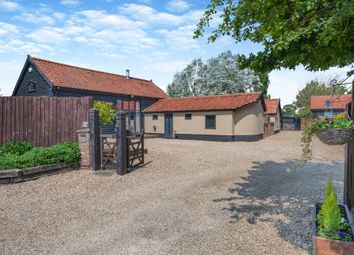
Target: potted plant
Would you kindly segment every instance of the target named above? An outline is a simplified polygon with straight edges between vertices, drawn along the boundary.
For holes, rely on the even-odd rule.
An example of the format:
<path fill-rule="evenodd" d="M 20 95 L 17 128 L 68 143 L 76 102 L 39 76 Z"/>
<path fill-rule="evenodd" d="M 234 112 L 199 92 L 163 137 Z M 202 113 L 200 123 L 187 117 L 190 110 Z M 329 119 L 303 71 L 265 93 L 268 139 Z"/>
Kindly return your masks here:
<path fill-rule="evenodd" d="M 306 162 L 311 159 L 312 155 L 312 137 L 314 134 L 324 143 L 330 145 L 341 145 L 347 143 L 351 141 L 354 133 L 354 124 L 352 120 L 346 118 L 346 113 L 342 113 L 332 118 L 326 118 L 322 117 L 312 120 L 305 128 L 303 132 L 302 139 L 302 161 Z"/>
<path fill-rule="evenodd" d="M 331 179 L 327 181 L 324 197 L 325 197 L 323 204 L 315 204 L 315 218 L 313 226 L 313 254 L 330 255 L 335 255 L 354 254 L 354 245 L 353 238 L 354 234 L 353 229 L 354 226 L 350 212 L 346 205 L 338 205 L 337 198 L 337 193 Z"/>

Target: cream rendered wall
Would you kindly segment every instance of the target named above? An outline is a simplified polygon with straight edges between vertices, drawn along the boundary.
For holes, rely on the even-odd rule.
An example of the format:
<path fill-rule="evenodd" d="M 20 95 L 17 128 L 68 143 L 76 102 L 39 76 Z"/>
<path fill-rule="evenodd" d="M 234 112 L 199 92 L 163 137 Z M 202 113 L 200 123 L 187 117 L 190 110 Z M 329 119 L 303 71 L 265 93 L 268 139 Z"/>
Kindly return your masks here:
<path fill-rule="evenodd" d="M 164 113 L 158 113 L 158 120 L 153 120 L 152 118 L 153 114 L 151 113 L 145 113 L 144 116 L 144 126 L 145 130 L 143 130 L 147 133 L 151 133 L 162 134 L 164 133 Z M 157 128 L 155 129 L 154 130 L 154 125 Z"/>
<path fill-rule="evenodd" d="M 173 129 L 177 134 L 189 134 L 212 135 L 233 135 L 233 116 L 232 111 L 207 111 L 203 112 L 177 112 L 173 113 Z M 205 115 L 216 115 L 216 129 L 205 129 Z M 192 114 L 192 120 L 185 120 L 185 114 Z"/>
<path fill-rule="evenodd" d="M 274 123 L 274 130 L 276 131 L 280 130 L 281 126 L 281 122 L 280 111 L 278 111 L 276 115 L 274 114 L 269 114 L 265 116 L 265 122 L 267 119 L 268 116 L 269 118 L 269 122 Z"/>
<path fill-rule="evenodd" d="M 276 131 L 280 130 L 281 126 L 281 122 L 280 111 L 279 109 L 275 118 L 275 122 L 274 129 Z"/>
<path fill-rule="evenodd" d="M 259 102 L 255 103 L 249 105 L 236 110 L 233 115 L 234 119 L 234 135 L 258 135 L 264 133 L 264 110 L 260 99 Z"/>

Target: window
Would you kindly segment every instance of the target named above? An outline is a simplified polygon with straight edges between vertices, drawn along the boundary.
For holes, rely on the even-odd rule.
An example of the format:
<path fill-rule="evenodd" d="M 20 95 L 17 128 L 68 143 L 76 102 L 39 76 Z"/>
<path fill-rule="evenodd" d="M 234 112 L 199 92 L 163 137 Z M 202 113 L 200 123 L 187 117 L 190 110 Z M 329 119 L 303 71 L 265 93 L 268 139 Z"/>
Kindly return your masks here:
<path fill-rule="evenodd" d="M 130 120 L 134 120 L 134 117 L 135 113 L 131 112 L 130 115 Z"/>
<path fill-rule="evenodd" d="M 192 118 L 192 114 L 185 114 L 185 120 L 191 120 Z"/>
<path fill-rule="evenodd" d="M 216 129 L 216 116 L 214 115 L 206 115 L 205 118 L 205 128 L 208 129 Z"/>
<path fill-rule="evenodd" d="M 31 81 L 27 84 L 28 88 L 28 92 L 32 92 L 36 91 L 37 87 L 37 84 L 35 82 Z"/>
<path fill-rule="evenodd" d="M 158 114 L 153 114 L 152 117 L 153 120 L 158 120 Z"/>

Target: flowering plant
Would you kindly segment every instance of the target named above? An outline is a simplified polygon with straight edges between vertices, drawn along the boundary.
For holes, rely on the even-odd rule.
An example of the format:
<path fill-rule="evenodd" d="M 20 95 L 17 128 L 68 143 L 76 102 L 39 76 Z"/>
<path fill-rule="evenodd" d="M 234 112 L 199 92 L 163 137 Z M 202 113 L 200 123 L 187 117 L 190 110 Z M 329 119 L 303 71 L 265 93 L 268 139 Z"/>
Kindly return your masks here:
<path fill-rule="evenodd" d="M 325 130 L 330 129 L 354 129 L 354 122 L 351 120 L 346 118 L 346 113 L 341 113 L 332 118 L 328 118 L 322 117 L 314 119 L 306 126 L 302 134 L 302 161 L 306 162 L 312 159 L 312 137 L 314 133 Z"/>

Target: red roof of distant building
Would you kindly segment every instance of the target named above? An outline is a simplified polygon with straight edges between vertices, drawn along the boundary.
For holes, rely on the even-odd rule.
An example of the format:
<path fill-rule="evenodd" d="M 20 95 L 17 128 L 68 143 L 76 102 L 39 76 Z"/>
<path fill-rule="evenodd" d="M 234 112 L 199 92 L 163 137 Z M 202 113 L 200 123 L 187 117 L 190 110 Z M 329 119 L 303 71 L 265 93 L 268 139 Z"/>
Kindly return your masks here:
<path fill-rule="evenodd" d="M 326 96 L 312 96 L 311 98 L 311 102 L 310 109 L 313 110 L 324 110 L 328 108 L 329 109 L 342 109 L 344 110 L 349 103 L 350 103 L 352 99 L 351 95 L 346 95 Z M 327 101 L 331 102 L 327 108 Z"/>
<path fill-rule="evenodd" d="M 280 107 L 280 99 L 265 99 L 265 101 L 266 109 L 265 114 L 277 114 L 278 110 Z"/>
<path fill-rule="evenodd" d="M 156 103 L 146 109 L 145 112 L 151 112 L 149 113 L 160 112 L 175 112 L 196 111 L 219 110 L 234 110 L 249 104 L 254 103 L 261 99 L 263 100 L 262 93 L 258 92 L 250 92 L 252 93 L 229 94 L 225 95 L 203 96 L 194 97 L 174 98 L 167 98 L 160 100 Z"/>
<path fill-rule="evenodd" d="M 166 98 L 166 93 L 151 81 L 132 77 L 128 78 L 125 76 L 99 71 L 74 66 L 36 58 L 31 58 L 32 62 L 36 65 L 55 87 L 60 87 L 74 89 L 102 92 L 116 94 L 132 95 L 144 97 L 157 98 Z"/>

